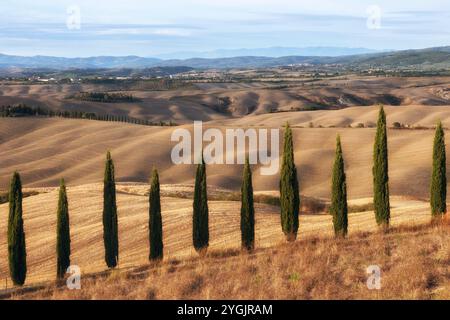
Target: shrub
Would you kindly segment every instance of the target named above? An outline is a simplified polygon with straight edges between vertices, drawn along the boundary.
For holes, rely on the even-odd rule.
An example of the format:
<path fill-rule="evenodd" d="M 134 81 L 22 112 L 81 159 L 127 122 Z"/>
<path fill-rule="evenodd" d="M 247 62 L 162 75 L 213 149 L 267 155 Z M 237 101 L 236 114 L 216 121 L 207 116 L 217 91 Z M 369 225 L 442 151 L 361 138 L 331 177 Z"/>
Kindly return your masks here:
<path fill-rule="evenodd" d="M 403 124 L 402 124 L 398 122 L 394 122 L 393 125 L 393 129 L 400 129 L 404 127 Z"/>

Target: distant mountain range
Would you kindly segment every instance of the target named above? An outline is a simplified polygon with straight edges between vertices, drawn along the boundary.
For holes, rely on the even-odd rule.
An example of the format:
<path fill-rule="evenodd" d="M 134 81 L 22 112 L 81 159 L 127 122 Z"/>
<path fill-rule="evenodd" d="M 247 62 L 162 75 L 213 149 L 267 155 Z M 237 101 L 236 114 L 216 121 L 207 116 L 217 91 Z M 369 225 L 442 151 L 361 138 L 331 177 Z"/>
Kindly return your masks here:
<path fill-rule="evenodd" d="M 161 67 L 186 67 L 200 69 L 208 69 L 215 68 L 219 69 L 234 68 L 258 68 L 282 66 L 300 64 L 311 64 L 315 65 L 326 64 L 340 64 L 349 66 L 380 67 L 408 67 L 413 66 L 430 69 L 441 68 L 450 68 L 450 46 L 415 50 L 408 50 L 387 52 L 332 56 L 303 56 L 291 55 L 280 57 L 256 56 L 239 56 L 224 58 L 199 58 L 162 60 L 157 58 L 147 58 L 135 56 L 127 56 L 121 57 L 107 56 L 83 58 L 67 58 L 43 56 L 25 57 L 0 54 L 0 68 L 43 68 L 59 70 L 78 69 L 93 69 L 126 68 L 135 69 Z"/>
<path fill-rule="evenodd" d="M 152 67 L 156 66 L 162 60 L 155 58 L 146 58 L 135 56 L 125 56 L 121 57 L 107 56 L 80 58 L 69 58 L 45 56 L 31 56 L 33 57 L 16 56 L 0 54 L 0 68 L 10 67 L 27 68 L 48 68 L 52 69 L 91 68 L 139 68 Z"/>
<path fill-rule="evenodd" d="M 165 60 L 172 59 L 185 59 L 198 58 L 211 59 L 226 58 L 246 56 L 269 57 L 275 58 L 289 56 L 325 56 L 332 57 L 348 55 L 352 55 L 382 52 L 376 50 L 364 48 L 331 47 L 306 47 L 302 48 L 292 47 L 270 47 L 268 48 L 256 48 L 250 49 L 246 48 L 238 49 L 220 49 L 212 51 L 202 52 L 178 52 L 159 55 L 155 57 Z"/>
<path fill-rule="evenodd" d="M 212 68 L 224 69 L 229 68 L 258 68 L 305 64 L 317 65 L 330 64 L 339 64 L 347 66 L 372 67 L 388 68 L 409 67 L 416 67 L 422 69 L 450 68 L 450 46 L 424 49 L 396 51 L 353 55 L 345 55 L 333 57 L 329 56 L 291 56 L 275 57 L 249 56 L 241 56 L 226 58 L 218 58 L 212 59 L 200 58 L 165 60 L 158 62 L 158 66 L 178 66 L 182 65 L 186 67 L 207 69 Z"/>

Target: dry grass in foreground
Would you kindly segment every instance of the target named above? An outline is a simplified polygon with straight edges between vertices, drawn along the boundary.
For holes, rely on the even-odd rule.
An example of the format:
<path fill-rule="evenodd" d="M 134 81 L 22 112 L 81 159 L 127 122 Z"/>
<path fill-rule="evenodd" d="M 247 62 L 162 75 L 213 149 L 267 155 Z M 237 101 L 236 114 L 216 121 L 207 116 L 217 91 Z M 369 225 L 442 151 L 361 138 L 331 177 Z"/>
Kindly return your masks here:
<path fill-rule="evenodd" d="M 71 229 L 71 263 L 80 267 L 84 275 L 105 271 L 102 219 L 103 188 L 101 183 L 96 184 L 68 187 L 69 206 Z M 39 194 L 25 198 L 23 204 L 27 251 L 27 274 L 26 285 L 34 285 L 54 280 L 56 275 L 56 217 L 58 190 L 50 188 L 36 189 Z M 128 268 L 147 264 L 149 247 L 148 240 L 148 184 L 120 183 L 117 186 L 117 199 L 119 222 L 119 268 Z M 162 211 L 165 260 L 184 259 L 197 256 L 192 244 L 192 199 L 169 197 L 192 194 L 193 186 L 183 185 L 162 185 Z M 210 250 L 234 250 L 240 248 L 240 202 L 223 200 L 219 197 L 214 201 L 209 201 L 210 217 Z M 255 242 L 256 248 L 274 247 L 285 241 L 281 229 L 279 207 L 259 203 L 255 203 L 256 219 Z M 421 224 L 430 220 L 429 203 L 403 197 L 391 197 L 391 226 L 396 227 L 406 223 Z M 301 214 L 299 225 L 299 240 L 308 239 L 315 236 L 331 237 L 333 228 L 331 214 Z M 0 204 L 0 290 L 10 288 L 7 242 L 8 203 Z M 349 236 L 377 229 L 373 211 L 350 213 L 349 218 Z M 352 199 L 348 204 L 364 206 L 373 199 Z M 219 196 L 221 192 L 209 187 L 208 197 Z"/>
<path fill-rule="evenodd" d="M 330 238 L 311 238 L 266 249 L 260 249 L 251 254 L 242 253 L 236 250 L 211 251 L 206 257 L 181 260 L 170 260 L 157 266 L 152 265 L 85 276 L 82 280 L 82 290 L 71 291 L 62 286 L 49 285 L 38 289 L 34 292 L 22 293 L 18 291 L 9 298 L 16 299 L 450 299 L 450 225 L 432 226 L 428 225 L 406 225 L 394 228 L 387 234 L 363 232 L 354 234 L 344 240 L 337 240 Z M 369 290 L 366 285 L 367 278 L 366 269 L 369 265 L 379 265 L 381 269 L 381 290 Z"/>

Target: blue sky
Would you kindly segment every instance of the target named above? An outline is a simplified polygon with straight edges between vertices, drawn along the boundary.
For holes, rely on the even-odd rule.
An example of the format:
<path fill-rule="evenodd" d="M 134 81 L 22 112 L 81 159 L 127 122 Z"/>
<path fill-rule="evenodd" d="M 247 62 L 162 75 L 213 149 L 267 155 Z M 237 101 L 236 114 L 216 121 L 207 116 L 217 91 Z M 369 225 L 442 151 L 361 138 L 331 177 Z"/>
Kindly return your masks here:
<path fill-rule="evenodd" d="M 291 47 L 324 46 L 361 47 L 373 49 L 403 49 L 450 45 L 450 0 L 382 0 L 378 1 L 354 0 L 208 0 L 129 0 L 125 1 L 105 0 L 53 0 L 1 0 L 0 5 L 0 53 L 26 55 L 50 55 L 71 57 L 105 55 L 136 55 L 149 57 L 167 53 L 189 51 L 210 51 L 218 49 L 257 48 L 278 46 Z"/>

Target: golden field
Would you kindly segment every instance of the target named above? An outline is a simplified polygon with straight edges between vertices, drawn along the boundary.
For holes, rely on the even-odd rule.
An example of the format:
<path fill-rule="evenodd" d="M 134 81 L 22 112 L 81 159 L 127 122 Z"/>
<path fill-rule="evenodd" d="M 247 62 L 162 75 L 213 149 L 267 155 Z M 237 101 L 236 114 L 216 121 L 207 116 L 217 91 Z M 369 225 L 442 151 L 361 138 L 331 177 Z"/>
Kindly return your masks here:
<path fill-rule="evenodd" d="M 2 118 L 0 122 L 0 190 L 7 190 L 11 173 L 19 169 L 26 187 L 38 187 L 57 186 L 60 178 L 64 177 L 70 186 L 102 182 L 105 152 L 110 149 L 116 166 L 116 179 L 122 182 L 147 182 L 152 166 L 159 168 L 162 184 L 193 184 L 195 169 L 194 165 L 173 165 L 170 156 L 171 150 L 176 143 L 171 141 L 171 134 L 176 127 L 150 127 L 119 123 L 66 119 Z M 376 122 L 378 106 L 342 109 L 334 111 L 288 112 L 270 115 L 249 116 L 224 123 L 207 122 L 204 127 L 216 127 L 223 130 L 227 128 L 246 128 L 254 126 L 281 127 L 288 119 L 294 128 L 295 157 L 298 168 L 301 194 L 317 198 L 329 198 L 329 192 L 336 134 L 341 134 L 348 180 L 350 199 L 370 197 L 372 193 L 371 176 L 374 128 L 348 128 L 347 125 L 368 121 Z M 410 196 L 422 199 L 427 198 L 431 173 L 431 156 L 434 131 L 430 130 L 389 130 L 388 139 L 391 195 Z M 445 126 L 450 128 L 450 109 L 446 107 L 385 107 L 389 125 L 395 121 L 432 128 L 439 118 Z M 208 169 L 208 185 L 239 191 L 241 177 L 241 165 L 210 165 Z M 259 165 L 254 165 L 254 188 L 259 191 L 277 191 L 279 179 L 278 175 L 260 176 Z M 307 128 L 307 122 L 314 122 L 315 128 Z M 191 130 L 192 124 L 181 127 Z"/>
<path fill-rule="evenodd" d="M 98 272 L 105 270 L 102 230 L 102 184 L 94 184 L 68 188 L 72 246 L 72 264 L 79 265 L 84 273 Z M 57 189 L 43 189 L 43 193 L 25 198 L 23 203 L 25 231 L 26 235 L 28 267 L 27 284 L 37 283 L 54 280 L 56 267 L 55 247 L 56 243 L 56 223 Z M 128 267 L 146 264 L 148 260 L 148 198 L 145 194 L 149 187 L 145 185 L 118 184 L 118 204 L 120 255 L 119 268 Z M 197 255 L 192 245 L 192 200 L 169 197 L 164 197 L 164 193 L 176 188 L 176 186 L 162 186 L 162 207 L 164 246 L 165 258 L 170 259 L 178 259 L 191 257 Z M 240 249 L 239 215 L 240 203 L 236 201 L 210 201 L 210 250 Z M 261 204 L 256 204 L 256 247 L 270 247 L 285 242 L 280 224 L 278 207 Z M 399 226 L 405 224 L 419 224 L 429 222 L 430 218 L 428 203 L 416 200 L 394 197 L 392 201 L 392 226 Z M 312 237 L 331 237 L 333 232 L 331 216 L 327 214 L 309 214 L 300 216 L 299 239 L 306 239 Z M 9 275 L 7 261 L 7 228 L 8 204 L 2 204 L 0 208 L 0 256 L 5 257 L 0 260 L 0 282 L 3 288 Z M 349 220 L 349 236 L 360 232 L 377 230 L 373 212 L 350 213 Z M 360 199 L 349 204 L 368 204 L 372 199 Z M 188 186 L 180 186 L 178 190 L 193 189 Z"/>
<path fill-rule="evenodd" d="M 256 203 L 256 253 L 248 255 L 240 252 L 239 212 L 241 203 L 227 199 L 210 201 L 210 254 L 199 259 L 192 246 L 192 200 L 184 195 L 192 192 L 195 165 L 172 165 L 169 152 L 175 144 L 169 140 L 174 127 L 148 127 L 129 124 L 82 120 L 47 118 L 0 118 L 0 190 L 6 191 L 13 170 L 19 170 L 26 191 L 36 191 L 36 195 L 24 198 L 24 218 L 27 248 L 28 270 L 26 286 L 31 292 L 14 291 L 12 298 L 80 298 L 93 299 L 126 298 L 249 298 L 325 299 L 332 298 L 449 298 L 449 238 L 447 226 L 429 227 L 430 213 L 428 198 L 434 123 L 441 118 L 445 127 L 450 127 L 450 111 L 444 106 L 386 106 L 389 126 L 395 121 L 414 126 L 424 126 L 430 129 L 388 130 L 390 182 L 393 232 L 385 235 L 377 233 L 373 211 L 349 213 L 349 237 L 346 241 L 333 240 L 331 217 L 324 212 L 316 214 L 302 214 L 300 218 L 299 240 L 293 244 L 286 244 L 280 227 L 278 207 Z M 215 120 L 206 123 L 204 127 L 233 128 L 281 127 L 288 119 L 293 127 L 296 162 L 299 174 L 301 195 L 328 201 L 336 133 L 341 135 L 346 165 L 350 205 L 366 205 L 372 202 L 372 149 L 375 129 L 367 126 L 376 121 L 378 106 L 307 112 L 285 112 Z M 80 265 L 83 275 L 83 291 L 72 292 L 54 286 L 57 190 L 58 180 L 63 177 L 67 180 L 72 242 L 72 264 Z M 102 181 L 105 150 L 111 150 L 116 169 L 120 251 L 119 269 L 105 274 L 102 232 Z M 153 165 L 159 169 L 162 183 L 162 208 L 165 262 L 158 266 L 148 265 L 148 176 Z M 242 165 L 212 165 L 207 167 L 209 194 L 239 191 Z M 0 206 L 0 292 L 10 298 L 9 288 L 6 238 L 8 203 Z M 260 176 L 259 165 L 254 165 L 254 186 L 257 194 L 277 195 L 279 176 Z M 365 286 L 365 266 L 380 263 L 384 274 L 382 291 L 369 291 Z M 356 128 L 358 123 L 364 123 L 366 128 Z M 191 131 L 192 125 L 182 125 Z M 311 121 L 315 128 L 308 128 Z"/>

